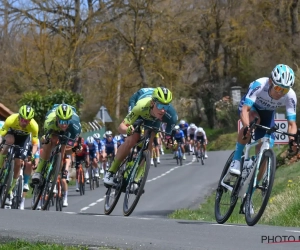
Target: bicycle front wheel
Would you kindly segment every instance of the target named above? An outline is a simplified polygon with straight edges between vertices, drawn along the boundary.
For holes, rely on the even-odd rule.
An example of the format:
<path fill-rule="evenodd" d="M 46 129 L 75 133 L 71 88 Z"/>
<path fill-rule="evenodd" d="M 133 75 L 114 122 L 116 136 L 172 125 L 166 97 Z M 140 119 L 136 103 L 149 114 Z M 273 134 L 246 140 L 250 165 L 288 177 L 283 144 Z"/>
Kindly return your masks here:
<path fill-rule="evenodd" d="M 15 209 L 19 209 L 20 204 L 22 199 L 23 189 L 23 177 L 24 176 L 20 175 L 16 184 L 15 189 L 14 187 L 15 192 L 13 193 L 15 193 L 12 203 L 12 207 L 10 208 Z"/>
<path fill-rule="evenodd" d="M 129 182 L 126 188 L 126 191 L 123 204 L 123 215 L 125 216 L 129 216 L 134 210 L 141 196 L 144 192 L 144 188 L 146 183 L 147 178 L 151 163 L 151 154 L 149 150 L 147 150 L 143 152 L 143 157 L 145 160 L 146 164 L 145 169 L 143 175 L 140 180 L 138 189 L 133 191 L 134 187 L 136 184 L 132 182 Z M 130 203 L 130 198 L 132 198 L 135 197 L 131 205 Z M 137 170 L 135 174 L 137 174 Z"/>
<path fill-rule="evenodd" d="M 4 208 L 5 206 L 5 201 L 12 182 L 13 174 L 14 164 L 14 160 L 12 160 L 9 166 L 5 166 L 7 167 L 7 172 L 5 177 L 4 182 L 2 186 L 0 196 L 1 204 L 1 208 Z"/>
<path fill-rule="evenodd" d="M 228 189 L 224 187 L 221 183 L 226 174 L 231 163 L 234 155 L 235 150 L 229 157 L 223 169 L 223 171 L 219 180 L 218 185 L 216 192 L 215 205 L 215 216 L 216 220 L 219 224 L 223 224 L 224 223 L 228 220 L 232 213 L 235 207 L 236 203 L 238 199 L 238 196 L 232 195 L 234 193 L 231 193 Z M 225 183 L 233 188 L 239 183 L 236 178 L 235 179 L 231 179 Z"/>
<path fill-rule="evenodd" d="M 276 167 L 276 158 L 273 149 L 268 149 L 263 152 L 261 160 L 258 169 L 255 169 L 255 171 L 250 182 L 248 190 L 246 197 L 245 208 L 245 219 L 248 226 L 254 226 L 260 219 L 263 214 L 268 202 L 269 198 L 271 194 L 272 188 L 274 182 Z"/>

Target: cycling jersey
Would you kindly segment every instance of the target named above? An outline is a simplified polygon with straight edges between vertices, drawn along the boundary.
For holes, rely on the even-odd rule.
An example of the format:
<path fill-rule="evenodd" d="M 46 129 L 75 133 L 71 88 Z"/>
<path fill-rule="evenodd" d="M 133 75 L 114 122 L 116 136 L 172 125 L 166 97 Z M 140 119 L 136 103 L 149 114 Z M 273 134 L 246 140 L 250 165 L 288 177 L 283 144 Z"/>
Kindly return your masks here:
<path fill-rule="evenodd" d="M 117 142 L 118 141 L 114 140 L 114 137 L 111 141 L 107 141 L 109 140 L 106 138 L 102 140 L 102 150 L 106 150 L 104 151 L 108 154 L 112 154 L 114 153 L 114 149 L 117 148 Z"/>
<path fill-rule="evenodd" d="M 187 129 L 189 126 L 189 124 L 187 123 L 183 124 L 179 124 L 180 129 L 182 130 L 185 136 L 186 138 L 187 136 Z"/>
<path fill-rule="evenodd" d="M 269 94 L 270 87 L 269 82 L 269 77 L 264 77 L 259 79 L 258 79 L 251 83 L 248 90 L 247 94 L 243 96 L 243 97 L 239 105 L 239 111 L 241 111 L 243 104 L 258 110 L 262 110 L 275 111 L 278 107 L 285 106 L 287 115 L 287 120 L 292 121 L 296 121 L 296 112 L 297 100 L 296 95 L 293 89 L 290 89 L 289 92 L 278 100 L 274 100 Z"/>
<path fill-rule="evenodd" d="M 194 135 L 197 128 L 191 128 L 190 125 L 187 129 L 187 136 L 189 136 Z"/>
<path fill-rule="evenodd" d="M 180 132 L 176 132 L 173 134 L 174 138 L 177 142 L 181 142 L 184 137 L 185 137 L 183 131 L 181 130 L 178 131 Z"/>
<path fill-rule="evenodd" d="M 66 131 L 61 131 L 61 130 L 58 125 L 56 117 L 56 110 L 57 104 L 55 104 L 51 110 L 47 113 L 44 124 L 44 129 L 46 134 L 50 131 L 55 131 L 68 137 L 71 139 L 67 143 L 68 146 L 73 146 L 74 144 L 75 139 L 80 135 L 81 131 L 81 125 L 79 117 L 74 110 L 76 109 L 74 107 L 73 110 L 73 114 L 68 127 Z"/>
<path fill-rule="evenodd" d="M 17 113 L 9 116 L 5 121 L 3 126 L 0 131 L 0 135 L 3 136 L 5 136 L 8 132 L 9 130 L 13 130 L 13 133 L 14 135 L 27 136 L 31 134 L 32 136 L 32 143 L 33 145 L 37 145 L 38 143 L 38 133 L 39 127 L 35 120 L 33 119 L 31 119 L 30 123 L 25 127 L 24 128 L 20 126 L 19 119 L 19 114 Z"/>
<path fill-rule="evenodd" d="M 128 111 L 129 113 L 136 104 L 139 100 L 147 97 L 152 97 L 152 96 L 154 89 L 155 88 L 143 88 L 133 94 L 130 98 L 129 101 L 129 106 Z"/>
<path fill-rule="evenodd" d="M 207 140 L 206 134 L 204 130 L 198 129 L 195 131 L 195 135 L 197 139 L 198 140 L 202 138 L 200 137 L 203 137 L 205 141 L 206 140 Z"/>
<path fill-rule="evenodd" d="M 143 119 L 144 121 L 144 125 L 153 127 L 159 129 L 162 122 L 167 123 L 166 130 L 166 134 L 171 134 L 172 129 L 174 128 L 178 118 L 177 114 L 173 106 L 170 103 L 168 110 L 166 110 L 165 114 L 162 119 L 162 121 L 161 121 L 150 115 L 152 97 L 147 97 L 138 101 L 132 110 L 125 118 L 123 122 L 127 126 L 133 125 L 136 120 L 139 119 Z"/>

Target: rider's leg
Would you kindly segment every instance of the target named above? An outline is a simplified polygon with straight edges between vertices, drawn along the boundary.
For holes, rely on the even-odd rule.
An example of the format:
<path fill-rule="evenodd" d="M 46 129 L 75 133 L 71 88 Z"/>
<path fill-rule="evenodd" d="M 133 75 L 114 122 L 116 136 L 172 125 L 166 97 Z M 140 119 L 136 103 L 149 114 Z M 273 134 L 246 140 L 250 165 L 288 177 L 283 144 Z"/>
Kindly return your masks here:
<path fill-rule="evenodd" d="M 68 194 L 68 184 L 69 170 L 71 163 L 71 157 L 72 151 L 68 148 L 64 151 L 66 152 L 65 155 L 66 155 L 65 160 L 65 170 L 62 176 L 61 180 L 62 186 L 65 191 L 63 199 L 63 206 L 66 207 L 68 206 L 67 200 Z M 63 153 L 62 155 L 64 155 Z"/>

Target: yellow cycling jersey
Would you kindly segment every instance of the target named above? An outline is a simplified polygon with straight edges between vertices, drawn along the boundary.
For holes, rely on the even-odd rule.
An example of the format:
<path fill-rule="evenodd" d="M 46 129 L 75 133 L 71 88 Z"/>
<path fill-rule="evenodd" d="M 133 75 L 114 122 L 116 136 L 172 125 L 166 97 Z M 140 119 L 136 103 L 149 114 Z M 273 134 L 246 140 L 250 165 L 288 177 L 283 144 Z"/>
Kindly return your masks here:
<path fill-rule="evenodd" d="M 3 136 L 5 136 L 10 129 L 12 129 L 16 135 L 29 135 L 31 132 L 32 138 L 32 143 L 33 145 L 37 145 L 38 143 L 38 133 L 39 127 L 37 123 L 34 119 L 31 119 L 30 123 L 24 128 L 20 126 L 19 119 L 19 115 L 18 113 L 10 115 L 7 119 L 6 119 L 4 124 L 0 131 L 0 135 Z"/>

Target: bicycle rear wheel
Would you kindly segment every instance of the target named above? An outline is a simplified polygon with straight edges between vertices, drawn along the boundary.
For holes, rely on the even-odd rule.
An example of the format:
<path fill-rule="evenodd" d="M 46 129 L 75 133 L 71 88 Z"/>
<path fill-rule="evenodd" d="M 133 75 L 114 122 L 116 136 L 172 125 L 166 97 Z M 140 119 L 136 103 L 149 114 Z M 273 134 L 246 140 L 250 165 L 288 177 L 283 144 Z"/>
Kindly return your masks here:
<path fill-rule="evenodd" d="M 83 170 L 84 169 L 80 168 L 79 167 L 78 182 L 79 187 L 80 195 L 84 195 L 85 193 L 85 182 Z"/>
<path fill-rule="evenodd" d="M 91 163 L 88 170 L 89 172 L 89 178 L 90 186 L 90 190 L 94 190 L 94 183 L 93 172 L 93 168 Z"/>
<path fill-rule="evenodd" d="M 62 201 L 63 203 L 62 199 L 63 201 L 62 196 L 62 189 L 61 182 L 62 181 L 58 180 L 56 186 L 57 191 L 55 199 L 56 207 L 56 211 L 62 211 Z M 59 176 L 58 179 L 60 179 Z"/>
<path fill-rule="evenodd" d="M 268 202 L 269 198 L 271 194 L 272 188 L 274 182 L 276 167 L 276 158 L 273 149 L 268 149 L 263 152 L 259 167 L 253 175 L 249 185 L 248 191 L 246 196 L 245 209 L 245 219 L 248 226 L 254 226 L 259 220 L 263 214 Z M 259 172 L 261 172 L 261 177 L 262 181 L 259 181 L 258 180 Z M 261 203 L 261 206 L 258 205 Z M 259 182 L 261 182 L 260 186 Z"/>
<path fill-rule="evenodd" d="M 218 185 L 216 192 L 215 205 L 215 215 L 216 221 L 220 224 L 222 224 L 226 222 L 231 215 L 234 209 L 238 199 L 238 195 L 235 195 L 235 192 L 231 192 L 226 188 L 221 185 L 222 180 L 227 173 L 229 167 L 232 161 L 234 154 L 235 150 L 229 157 L 223 169 L 221 176 L 219 180 Z M 240 181 L 235 177 L 230 177 L 232 178 L 236 178 L 225 183 L 230 186 L 235 190 L 236 185 L 239 185 Z M 226 205 L 224 209 L 222 205 Z"/>
<path fill-rule="evenodd" d="M 149 150 L 147 150 L 143 152 L 143 157 L 145 160 L 145 168 L 144 173 L 139 182 L 139 185 L 138 189 L 133 192 L 132 189 L 134 184 L 133 182 L 129 182 L 126 188 L 126 191 L 123 204 L 123 212 L 124 216 L 129 216 L 134 210 L 140 198 L 144 191 L 145 183 L 146 185 L 147 178 L 151 163 L 151 154 Z M 130 197 L 135 196 L 134 200 L 130 206 Z M 135 177 L 130 179 L 133 181 Z M 137 174 L 138 170 L 134 173 Z"/>
<path fill-rule="evenodd" d="M 201 151 L 201 164 L 204 165 L 204 155 L 205 157 L 204 152 L 203 144 L 202 144 L 200 149 Z"/>

